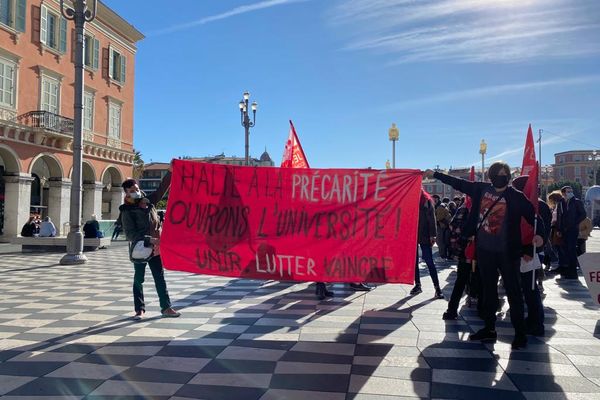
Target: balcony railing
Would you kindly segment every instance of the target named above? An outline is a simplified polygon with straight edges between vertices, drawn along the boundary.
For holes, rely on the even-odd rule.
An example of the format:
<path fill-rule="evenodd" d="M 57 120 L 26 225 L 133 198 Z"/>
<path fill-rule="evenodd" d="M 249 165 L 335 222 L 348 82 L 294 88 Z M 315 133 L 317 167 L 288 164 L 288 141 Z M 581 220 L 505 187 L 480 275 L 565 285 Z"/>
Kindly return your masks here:
<path fill-rule="evenodd" d="M 68 135 L 72 135 L 74 130 L 74 120 L 63 116 L 46 111 L 33 111 L 17 116 L 15 119 L 18 123 L 29 126 L 33 128 L 39 128 Z"/>

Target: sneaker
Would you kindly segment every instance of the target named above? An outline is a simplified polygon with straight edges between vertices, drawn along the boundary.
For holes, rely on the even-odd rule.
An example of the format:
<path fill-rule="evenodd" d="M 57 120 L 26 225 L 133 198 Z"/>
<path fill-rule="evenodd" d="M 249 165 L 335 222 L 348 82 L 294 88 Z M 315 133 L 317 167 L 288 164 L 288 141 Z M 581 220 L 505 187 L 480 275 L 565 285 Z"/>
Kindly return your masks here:
<path fill-rule="evenodd" d="M 469 336 L 469 340 L 474 341 L 480 341 L 484 343 L 495 343 L 497 339 L 497 334 L 495 330 L 488 330 L 484 328 Z"/>
<path fill-rule="evenodd" d="M 161 312 L 163 318 L 176 318 L 180 316 L 181 314 L 173 309 L 174 308 L 169 307 Z"/>
<path fill-rule="evenodd" d="M 442 318 L 444 320 L 456 320 L 458 316 L 456 312 L 453 312 L 447 311 L 443 313 Z"/>
<path fill-rule="evenodd" d="M 443 293 L 442 292 L 440 288 L 436 288 L 434 296 L 435 299 L 443 299 L 445 298 Z"/>
<path fill-rule="evenodd" d="M 372 288 L 364 283 L 350 283 L 349 287 L 356 291 L 370 291 Z"/>
<path fill-rule="evenodd" d="M 143 319 L 144 313 L 144 311 L 137 311 L 134 316 L 133 319 L 135 320 L 139 320 Z"/>
<path fill-rule="evenodd" d="M 420 285 L 415 285 L 411 291 L 410 290 L 410 295 L 417 295 L 421 293 L 422 293 L 422 289 Z"/>
<path fill-rule="evenodd" d="M 516 350 L 524 348 L 527 346 L 527 338 L 525 334 L 517 334 L 514 339 L 511 345 L 511 349 Z"/>

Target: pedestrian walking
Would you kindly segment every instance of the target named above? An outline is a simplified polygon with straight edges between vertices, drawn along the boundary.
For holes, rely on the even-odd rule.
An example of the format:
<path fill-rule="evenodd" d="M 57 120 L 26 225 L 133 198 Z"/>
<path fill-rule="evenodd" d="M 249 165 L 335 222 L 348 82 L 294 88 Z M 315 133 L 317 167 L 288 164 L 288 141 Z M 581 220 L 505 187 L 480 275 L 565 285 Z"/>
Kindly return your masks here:
<path fill-rule="evenodd" d="M 115 222 L 113 227 L 113 231 L 112 235 L 111 240 L 117 240 L 122 230 L 122 225 L 121 214 L 119 214 L 119 216 Z"/>
<path fill-rule="evenodd" d="M 421 194 L 419 208 L 419 216 L 417 240 L 422 253 L 422 257 L 426 264 L 435 289 L 434 298 L 443 299 L 444 297 L 440 287 L 437 270 L 433 260 L 432 249 L 436 239 L 436 224 L 434 207 L 430 196 L 422 189 Z M 410 292 L 411 295 L 422 293 L 419 269 L 419 256 L 417 251 L 415 267 L 415 285 Z"/>
<path fill-rule="evenodd" d="M 138 320 L 144 317 L 145 305 L 143 292 L 146 264 L 150 267 L 159 299 L 162 317 L 179 317 L 180 313 L 172 309 L 164 275 L 164 271 L 160 255 L 160 236 L 162 227 L 154 205 L 156 201 L 160 200 L 170 185 L 171 174 L 169 172 L 161 183 L 159 189 L 146 198 L 140 190 L 138 183 L 135 179 L 129 179 L 123 182 L 122 187 L 125 193 L 125 202 L 120 207 L 122 226 L 127 239 L 130 243 L 130 250 L 136 244 L 141 241 L 153 247 L 151 255 L 147 262 L 132 259 L 134 266 L 134 275 L 133 290 L 135 314 L 134 319 Z"/>
<path fill-rule="evenodd" d="M 494 162 L 487 172 L 492 183 L 474 182 L 429 170 L 423 175 L 428 178 L 435 178 L 472 198 L 472 208 L 468 219 L 466 237 L 476 236 L 476 256 L 482 283 L 482 291 L 484 328 L 470 335 L 470 340 L 477 340 L 485 342 L 494 342 L 498 339 L 495 328 L 498 299 L 498 283 L 499 271 L 502 277 L 510 306 L 511 322 L 516 332 L 512 345 L 513 350 L 527 346 L 527 340 L 524 316 L 524 307 L 519 275 L 522 252 L 521 233 L 520 227 L 522 217 L 533 227 L 535 219 L 535 212 L 533 206 L 523 193 L 509 186 L 510 176 L 510 166 L 501 162 Z M 543 245 L 543 238 L 535 234 L 533 242 L 536 247 Z M 543 231 L 541 225 L 538 230 Z"/>

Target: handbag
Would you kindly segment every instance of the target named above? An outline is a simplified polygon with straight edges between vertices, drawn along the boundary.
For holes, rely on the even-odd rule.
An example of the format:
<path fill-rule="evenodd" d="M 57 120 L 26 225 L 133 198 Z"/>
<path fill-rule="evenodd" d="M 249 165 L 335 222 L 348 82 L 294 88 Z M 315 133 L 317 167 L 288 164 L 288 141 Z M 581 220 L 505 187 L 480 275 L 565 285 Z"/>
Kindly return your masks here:
<path fill-rule="evenodd" d="M 136 262 L 147 262 L 151 258 L 153 254 L 153 250 L 154 250 L 152 245 L 146 246 L 146 240 L 141 240 L 130 244 L 130 257 L 131 261 Z"/>

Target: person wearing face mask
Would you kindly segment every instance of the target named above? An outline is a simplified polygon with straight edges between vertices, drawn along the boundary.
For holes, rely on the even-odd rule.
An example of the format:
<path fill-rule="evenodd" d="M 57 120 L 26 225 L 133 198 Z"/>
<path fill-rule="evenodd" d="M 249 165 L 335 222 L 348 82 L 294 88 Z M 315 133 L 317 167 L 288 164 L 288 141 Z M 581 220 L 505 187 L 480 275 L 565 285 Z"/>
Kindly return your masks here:
<path fill-rule="evenodd" d="M 488 174 L 492 184 L 481 182 L 474 182 L 429 170 L 424 173 L 424 177 L 437 179 L 472 198 L 472 208 L 465 227 L 466 237 L 475 237 L 476 258 L 482 285 L 482 316 L 484 320 L 484 328 L 470 335 L 469 339 L 485 342 L 494 342 L 498 339 L 495 328 L 498 299 L 498 271 L 502 276 L 510 307 L 511 322 L 516 333 L 512 344 L 512 349 L 520 349 L 527 345 L 526 327 L 524 317 L 524 305 L 519 278 L 522 252 L 521 233 L 521 218 L 525 219 L 530 225 L 534 227 L 535 213 L 533 206 L 523 193 L 509 186 L 510 168 L 505 162 L 495 162 L 489 167 Z M 538 228 L 532 242 L 535 247 L 543 246 L 543 224 L 538 224 Z"/>
<path fill-rule="evenodd" d="M 124 204 L 119 207 L 123 231 L 128 241 L 132 244 L 143 240 L 147 236 L 151 237 L 150 242 L 153 246 L 153 252 L 151 257 L 147 262 L 134 262 L 134 275 L 133 290 L 135 314 L 134 319 L 138 320 L 143 318 L 145 311 L 143 288 L 146 264 L 150 267 L 159 299 L 162 317 L 177 318 L 181 314 L 172 308 L 164 276 L 164 271 L 160 255 L 160 237 L 162 225 L 154 204 L 162 198 L 170 185 L 171 174 L 167 173 L 158 190 L 147 197 L 141 192 L 136 179 L 129 179 L 123 182 L 122 187 L 125 193 Z"/>
<path fill-rule="evenodd" d="M 575 197 L 572 187 L 568 186 L 564 186 L 561 190 L 564 201 L 558 204 L 558 229 L 562 238 L 563 251 L 566 256 L 567 267 L 560 270 L 561 278 L 566 279 L 578 279 L 577 270 L 578 265 L 577 254 L 577 241 L 579 234 L 579 224 L 587 217 L 583 203 L 579 199 Z"/>

